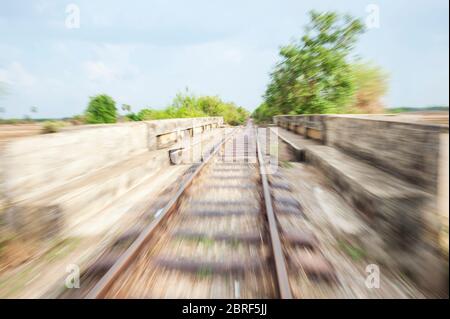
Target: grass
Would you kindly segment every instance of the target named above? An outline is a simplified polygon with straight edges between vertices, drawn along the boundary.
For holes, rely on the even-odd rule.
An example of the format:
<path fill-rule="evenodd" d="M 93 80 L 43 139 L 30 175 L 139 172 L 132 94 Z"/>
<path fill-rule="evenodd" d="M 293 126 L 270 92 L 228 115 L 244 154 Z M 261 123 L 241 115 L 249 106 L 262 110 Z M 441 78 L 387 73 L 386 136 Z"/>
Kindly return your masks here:
<path fill-rule="evenodd" d="M 199 236 L 197 237 L 182 237 L 178 239 L 179 241 L 188 240 L 194 241 L 198 243 L 199 244 L 207 246 L 205 247 L 210 247 L 214 245 L 216 242 L 216 240 L 206 236 Z M 231 247 L 235 248 L 239 246 L 241 243 L 242 242 L 238 239 L 233 239 L 230 241 L 225 242 L 228 243 Z"/>
<path fill-rule="evenodd" d="M 280 166 L 284 168 L 292 168 L 293 166 L 293 164 L 289 161 L 285 160 L 281 160 L 280 162 Z"/>
<path fill-rule="evenodd" d="M 202 237 L 198 237 L 198 243 L 199 243 L 207 247 L 211 247 L 215 242 L 214 240 L 208 237 L 204 236 Z"/>
<path fill-rule="evenodd" d="M 48 121 L 43 124 L 42 133 L 44 134 L 55 133 L 59 132 L 61 128 L 65 126 L 65 123 L 61 121 Z"/>
<path fill-rule="evenodd" d="M 340 248 L 353 260 L 355 261 L 359 261 L 363 260 L 366 256 L 365 252 L 362 248 L 355 246 L 343 241 L 340 241 L 339 244 Z"/>
<path fill-rule="evenodd" d="M 230 244 L 233 248 L 237 248 L 240 244 L 240 240 L 236 239 L 233 239 L 230 243 Z"/>
<path fill-rule="evenodd" d="M 213 273 L 212 269 L 210 267 L 204 266 L 197 271 L 197 276 L 201 278 L 204 278 L 212 275 Z"/>
<path fill-rule="evenodd" d="M 34 262 L 28 264 L 18 272 L 14 272 L 0 276 L 0 298 L 7 298 L 12 296 L 24 289 L 29 282 L 42 270 L 45 265 L 67 256 L 81 243 L 81 238 L 77 238 L 73 237 L 62 240 L 57 243 Z"/>
<path fill-rule="evenodd" d="M 46 253 L 44 257 L 47 261 L 51 262 L 59 258 L 63 258 L 73 251 L 74 251 L 76 247 L 80 244 L 81 240 L 80 238 L 66 238 L 61 241 L 54 246 L 49 250 Z"/>
<path fill-rule="evenodd" d="M 0 298 L 9 298 L 18 292 L 21 291 L 32 278 L 35 273 L 35 269 L 32 265 L 28 265 L 25 269 L 18 273 L 14 274 L 10 276 L 0 278 Z"/>
<path fill-rule="evenodd" d="M 390 108 L 386 109 L 387 112 L 396 114 L 397 113 L 411 112 L 426 111 L 449 111 L 449 107 L 447 106 L 426 106 L 424 107 L 415 107 L 417 108 L 411 107 L 398 107 Z"/>

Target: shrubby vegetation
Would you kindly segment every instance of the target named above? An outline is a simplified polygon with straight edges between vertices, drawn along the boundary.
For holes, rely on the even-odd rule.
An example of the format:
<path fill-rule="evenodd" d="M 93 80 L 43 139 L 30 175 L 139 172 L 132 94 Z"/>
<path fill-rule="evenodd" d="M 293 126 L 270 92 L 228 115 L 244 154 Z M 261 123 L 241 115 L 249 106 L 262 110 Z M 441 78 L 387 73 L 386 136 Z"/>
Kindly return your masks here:
<path fill-rule="evenodd" d="M 352 71 L 353 81 L 355 84 L 355 93 L 349 112 L 356 113 L 364 113 L 368 114 L 373 113 L 380 113 L 384 111 L 384 107 L 381 101 L 381 99 L 386 93 L 388 89 L 388 85 L 387 80 L 388 76 L 381 68 L 369 63 L 358 62 L 352 65 Z"/>
<path fill-rule="evenodd" d="M 313 11 L 310 14 L 310 22 L 305 29 L 305 33 L 302 38 L 280 49 L 281 60 L 271 74 L 271 79 L 264 95 L 264 101 L 254 112 L 252 116 L 258 121 L 270 121 L 273 115 L 282 114 L 302 114 L 345 113 L 372 110 L 386 90 L 386 76 L 379 68 L 361 63 L 354 64 L 350 60 L 350 55 L 359 36 L 364 30 L 363 24 L 360 20 L 347 15 L 342 15 L 332 12 L 320 13 Z"/>
<path fill-rule="evenodd" d="M 449 112 L 449 107 L 447 106 L 439 106 L 435 105 L 437 106 L 414 107 L 402 107 L 388 108 L 386 111 L 390 113 L 394 113 L 417 112 Z"/>
<path fill-rule="evenodd" d="M 60 131 L 60 129 L 66 125 L 65 122 L 61 121 L 55 121 L 51 120 L 53 121 L 47 121 L 43 123 L 42 129 L 42 133 L 44 134 L 55 133 Z"/>
<path fill-rule="evenodd" d="M 198 97 L 187 93 L 184 94 L 178 93 L 168 108 L 158 110 L 149 108 L 143 109 L 136 114 L 126 115 L 131 120 L 155 120 L 173 118 L 186 118 L 212 116 L 222 116 L 227 124 L 234 125 L 238 125 L 244 123 L 249 114 L 244 108 L 237 106 L 233 103 L 222 101 L 218 96 L 202 96 Z"/>
<path fill-rule="evenodd" d="M 155 120 L 175 118 L 185 118 L 215 116 L 222 116 L 225 122 L 231 125 L 238 125 L 244 123 L 249 116 L 249 112 L 233 103 L 222 101 L 218 96 L 196 96 L 186 92 L 177 94 L 171 104 L 164 109 L 158 109 L 146 108 L 136 113 L 131 112 L 132 107 L 127 104 L 122 104 L 122 110 L 128 113 L 123 117 L 129 121 L 136 121 Z M 110 97 L 106 95 L 100 95 L 92 97 L 84 116 L 78 116 L 72 120 L 78 122 L 83 120 L 87 123 L 115 123 L 118 116 L 114 100 Z"/>
<path fill-rule="evenodd" d="M 110 96 L 104 94 L 89 98 L 91 99 L 85 113 L 85 117 L 86 123 L 90 124 L 109 123 L 116 123 L 117 119 L 117 110 L 115 102 Z"/>

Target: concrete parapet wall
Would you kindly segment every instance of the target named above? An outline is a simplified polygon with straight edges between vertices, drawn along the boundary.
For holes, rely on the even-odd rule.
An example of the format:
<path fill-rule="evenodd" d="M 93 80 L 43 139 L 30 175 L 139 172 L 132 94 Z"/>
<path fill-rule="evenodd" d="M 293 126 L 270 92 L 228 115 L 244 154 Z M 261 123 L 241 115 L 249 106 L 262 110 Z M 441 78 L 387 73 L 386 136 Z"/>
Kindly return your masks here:
<path fill-rule="evenodd" d="M 0 153 L 0 218 L 20 233 L 31 233 L 36 230 L 52 228 L 57 232 L 60 228 L 73 229 L 84 220 L 89 220 L 101 209 L 140 184 L 151 178 L 160 170 L 170 165 L 168 147 L 180 142 L 181 138 L 191 137 L 201 132 L 207 133 L 213 128 L 221 126 L 223 121 L 222 117 L 207 117 L 203 118 L 176 119 L 104 125 L 89 125 L 56 133 L 27 137 L 11 141 L 4 145 Z M 24 227 L 30 228 L 29 232 Z"/>
<path fill-rule="evenodd" d="M 126 123 L 122 124 L 88 126 L 75 130 L 65 131 L 58 133 L 41 135 L 15 140 L 7 144 L 0 155 L 1 171 L 2 175 L 0 179 L 3 195 L 18 200 L 24 199 L 66 183 L 81 176 L 91 173 L 104 167 L 116 164 L 142 153 L 170 146 L 183 132 L 205 127 L 222 125 L 224 120 L 220 117 L 207 118 L 177 119 Z"/>
<path fill-rule="evenodd" d="M 285 130 L 283 134 L 297 143 L 295 146 L 303 151 L 305 161 L 317 168 L 325 175 L 332 186 L 345 200 L 359 212 L 370 229 L 374 230 L 380 240 L 362 233 L 358 239 L 360 245 L 367 251 L 369 256 L 378 262 L 395 267 L 408 274 L 425 290 L 448 293 L 448 285 L 443 284 L 448 281 L 448 158 L 448 125 L 413 123 L 365 116 L 322 115 L 320 116 L 275 116 L 274 121 L 278 126 L 294 132 L 297 136 Z M 320 133 L 313 136 L 307 132 L 312 129 Z"/>
<path fill-rule="evenodd" d="M 448 126 L 432 124 L 409 123 L 390 120 L 383 120 L 360 116 L 328 115 L 299 115 L 297 116 L 275 116 L 274 121 L 278 126 L 286 128 L 310 138 L 318 140 L 324 144 L 337 148 L 353 156 L 367 161 L 381 169 L 418 186 L 433 194 L 437 193 L 438 169 L 440 134 L 448 134 Z"/>

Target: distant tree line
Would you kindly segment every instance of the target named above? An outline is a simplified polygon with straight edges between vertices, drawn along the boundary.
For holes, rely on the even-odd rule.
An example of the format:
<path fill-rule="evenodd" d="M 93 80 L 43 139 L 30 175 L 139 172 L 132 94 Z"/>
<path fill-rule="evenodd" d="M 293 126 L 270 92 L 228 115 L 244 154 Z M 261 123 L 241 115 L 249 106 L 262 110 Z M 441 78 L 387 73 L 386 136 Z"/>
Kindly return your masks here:
<path fill-rule="evenodd" d="M 333 12 L 320 13 L 314 11 L 310 13 L 310 21 L 305 30 L 305 34 L 299 39 L 281 48 L 279 53 L 281 58 L 270 75 L 270 81 L 263 97 L 264 101 L 251 115 L 258 121 L 270 121 L 272 116 L 280 114 L 311 114 L 334 113 L 374 113 L 384 110 L 380 99 L 387 91 L 387 76 L 379 67 L 356 60 L 352 61 L 350 55 L 358 38 L 364 31 L 363 23 L 359 20 L 348 15 L 343 15 Z"/>
<path fill-rule="evenodd" d="M 133 113 L 131 105 L 125 104 L 122 105 L 122 110 L 128 113 L 123 117 L 129 121 L 137 121 L 154 120 L 176 118 L 185 118 L 215 116 L 222 116 L 225 123 L 232 125 L 238 125 L 244 123 L 249 116 L 249 112 L 242 107 L 239 107 L 233 103 L 222 101 L 218 96 L 196 96 L 187 92 L 185 93 L 178 93 L 170 105 L 163 109 L 144 108 L 137 113 Z M 118 120 L 119 116 L 115 101 L 108 95 L 102 94 L 90 98 L 90 102 L 83 116 L 76 116 L 73 120 L 83 123 L 93 124 L 104 123 L 114 123 Z"/>

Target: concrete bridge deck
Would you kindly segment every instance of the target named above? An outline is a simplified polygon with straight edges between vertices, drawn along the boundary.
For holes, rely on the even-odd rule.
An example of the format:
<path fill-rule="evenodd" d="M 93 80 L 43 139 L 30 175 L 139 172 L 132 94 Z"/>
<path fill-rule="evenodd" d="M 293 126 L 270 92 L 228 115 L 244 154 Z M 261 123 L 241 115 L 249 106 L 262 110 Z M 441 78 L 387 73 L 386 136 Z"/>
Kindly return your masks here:
<path fill-rule="evenodd" d="M 448 194 L 448 126 L 388 121 L 378 119 L 338 116 L 275 116 L 276 127 L 268 129 L 278 142 L 278 158 L 276 164 L 288 182 L 275 182 L 276 187 L 289 187 L 310 216 L 307 227 L 313 229 L 323 244 L 321 250 L 334 265 L 346 290 L 322 288 L 324 293 L 298 282 L 296 296 L 364 298 L 446 296 L 449 287 L 443 287 L 443 279 L 448 278 Z M 99 126 L 49 135 L 22 138 L 3 145 L 0 155 L 1 166 L 0 193 L 2 202 L 0 232 L 4 248 L 0 257 L 0 297 L 58 297 L 63 289 L 67 264 L 77 264 L 83 270 L 94 262 L 104 273 L 119 256 L 116 249 L 111 250 L 112 244 L 128 232 L 134 234 L 152 219 L 170 199 L 201 158 L 230 131 L 222 128 L 222 118 L 201 118 Z M 368 290 L 364 288 L 365 265 L 371 263 L 382 265 L 385 286 L 380 290 Z M 197 136 L 202 136 L 199 147 L 181 153 L 178 166 L 170 164 L 169 151 L 198 143 Z M 296 221 L 283 217 L 281 223 L 290 230 Z"/>

